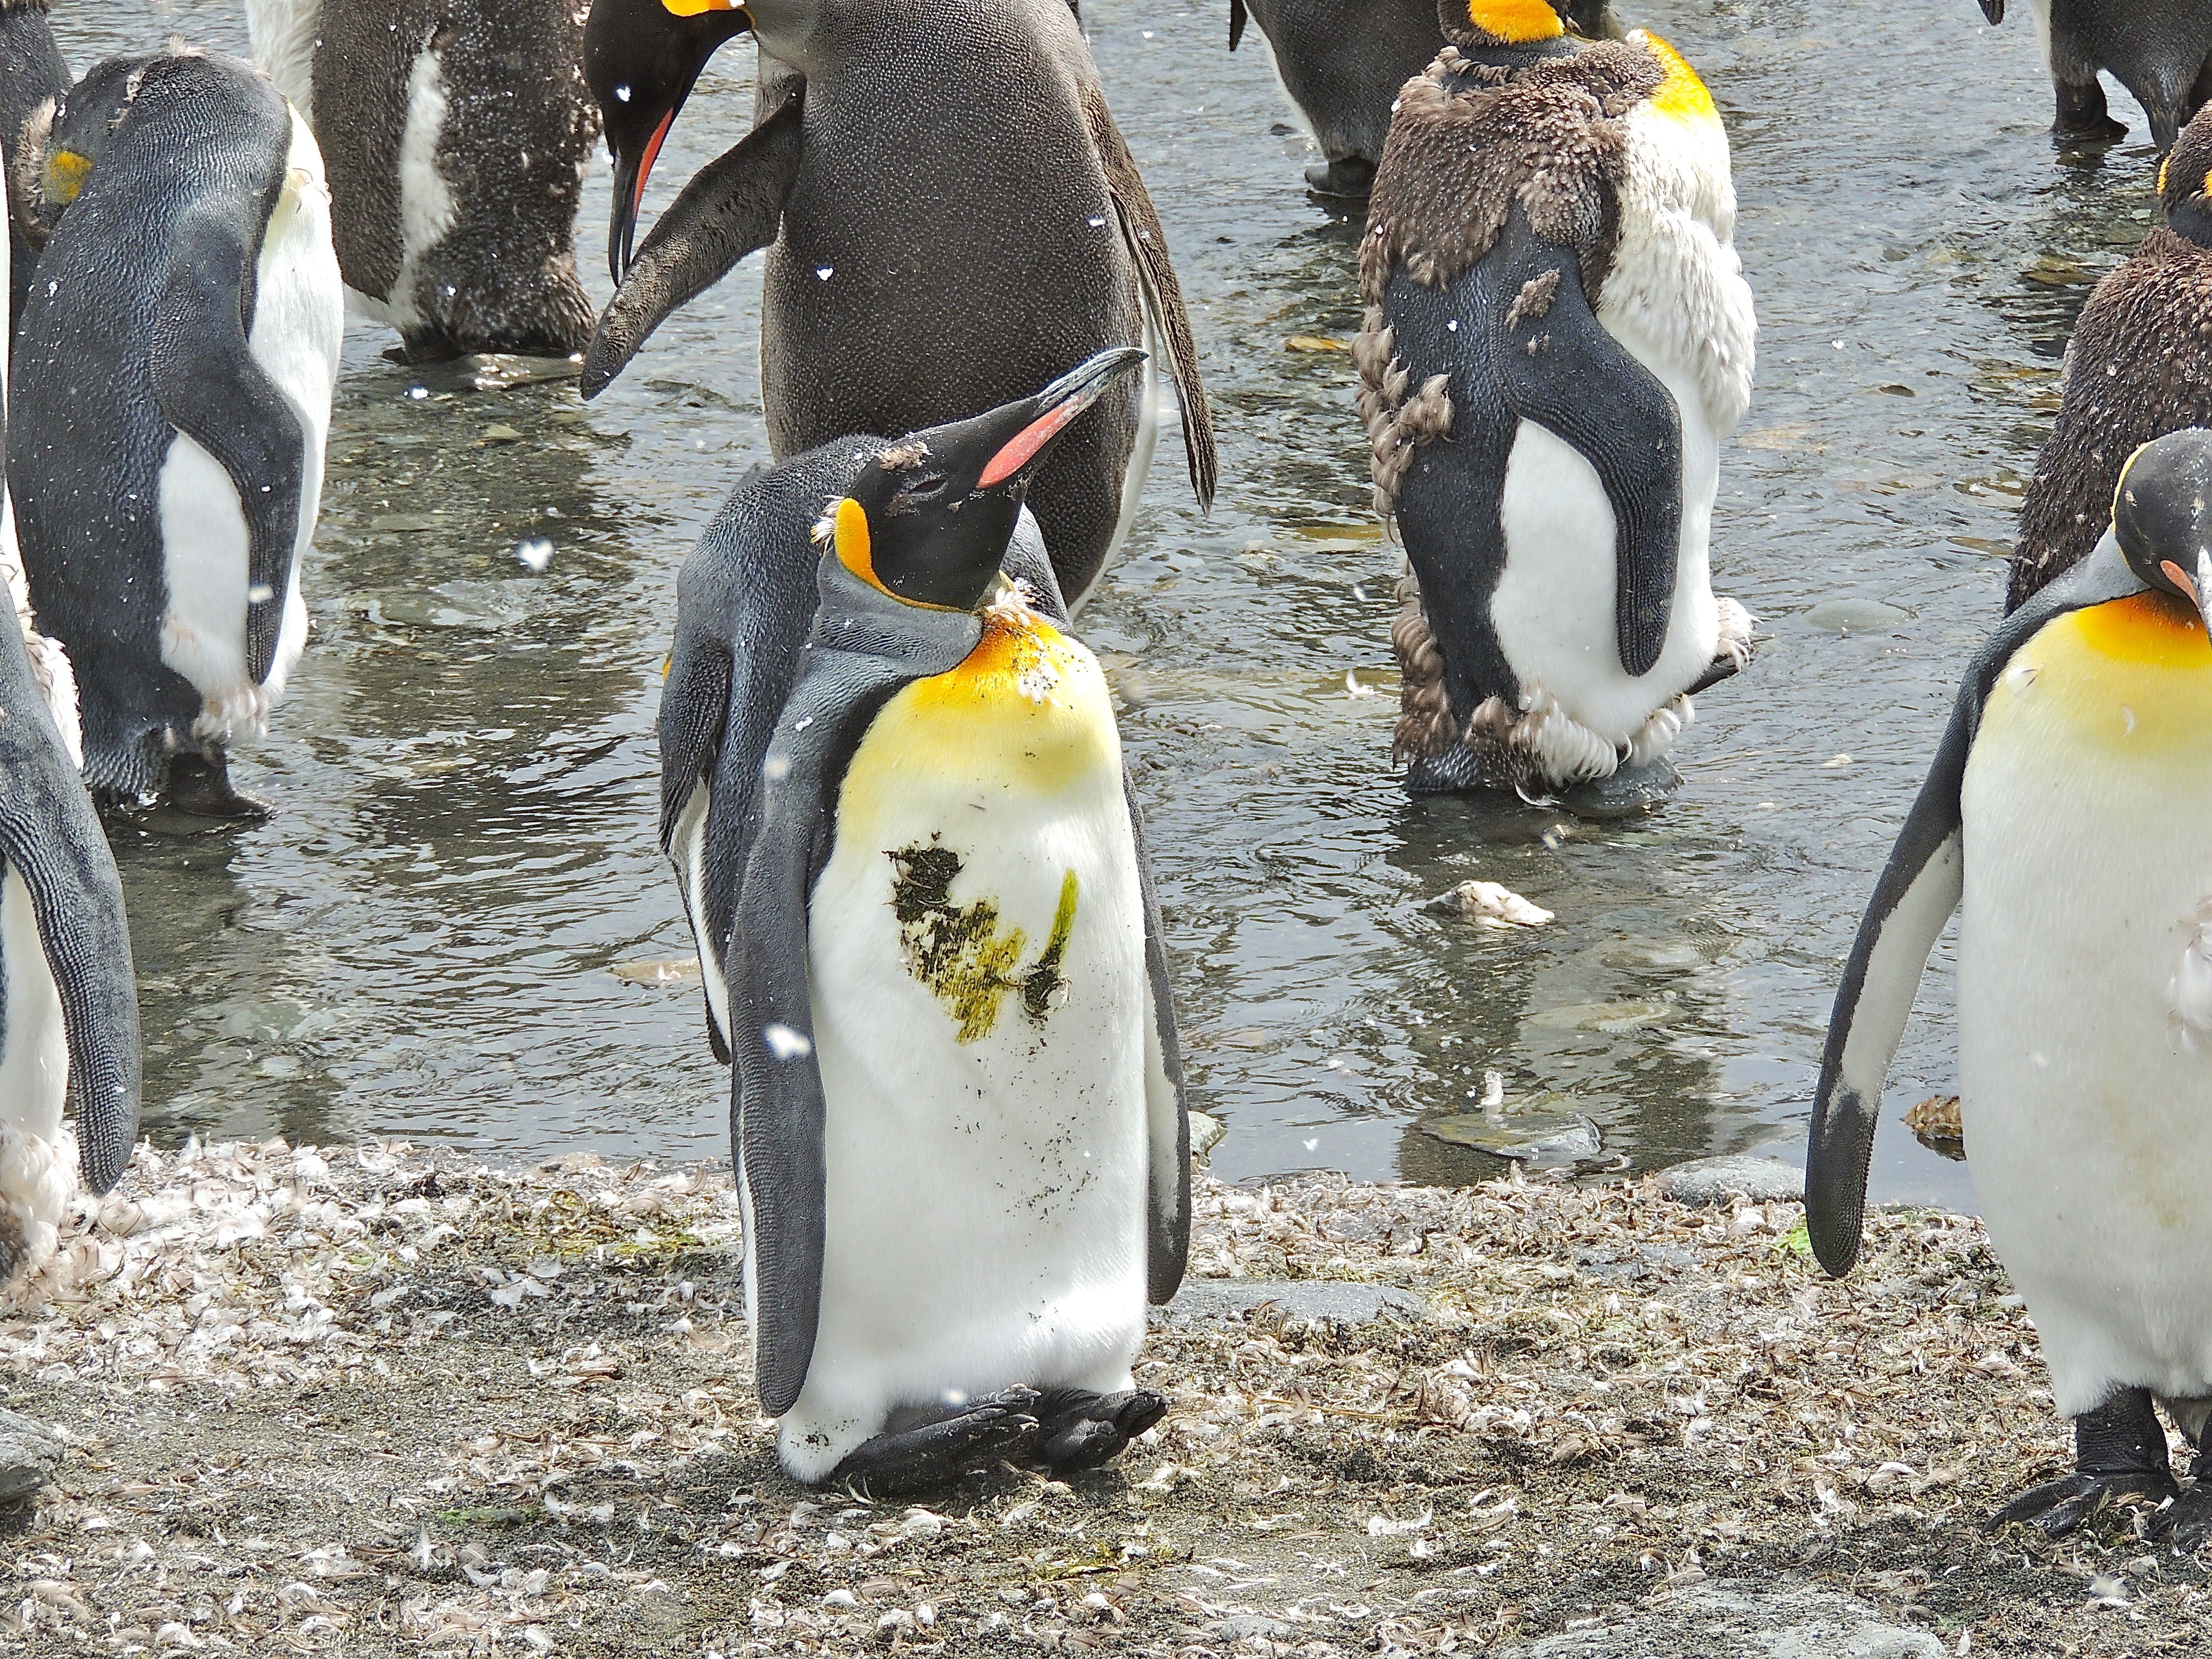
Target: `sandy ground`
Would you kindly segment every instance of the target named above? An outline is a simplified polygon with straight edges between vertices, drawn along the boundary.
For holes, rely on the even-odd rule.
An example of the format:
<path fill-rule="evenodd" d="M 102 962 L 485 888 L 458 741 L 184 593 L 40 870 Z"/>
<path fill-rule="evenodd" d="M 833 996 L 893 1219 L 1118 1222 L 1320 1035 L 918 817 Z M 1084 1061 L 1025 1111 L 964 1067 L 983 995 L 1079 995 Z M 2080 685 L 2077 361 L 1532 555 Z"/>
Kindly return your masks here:
<path fill-rule="evenodd" d="M 1955 1653 L 2125 1655 L 2212 1650 L 2212 1599 L 2199 1561 L 2151 1551 L 2125 1510 L 2063 1547 L 1979 1528 L 1996 1502 L 2067 1462 L 2027 1323 L 1974 1223 L 1928 1212 L 1879 1215 L 1855 1278 L 1833 1285 L 1808 1261 L 1794 1205 L 1690 1211 L 1638 1190 L 1513 1182 L 1462 1192 L 1315 1182 L 1253 1192 L 1200 1178 L 1193 1280 L 1376 1280 L 1416 1291 L 1429 1314 L 1355 1326 L 1285 1314 L 1295 1296 L 1158 1323 L 1139 1377 L 1174 1397 L 1171 1417 L 1116 1465 L 1066 1485 L 1004 1468 L 915 1505 L 799 1488 L 780 1474 L 749 1390 L 732 1195 L 722 1173 L 573 1161 L 510 1174 L 398 1146 L 319 1153 L 272 1144 L 142 1153 L 116 1194 L 82 1216 L 57 1260 L 0 1322 L 3 1403 L 61 1431 L 70 1448 L 56 1485 L 0 1516 L 0 1650 L 659 1654 L 1072 1650 L 1157 1655 L 1484 1652 L 1603 1622 L 1690 1583 L 1814 1583 L 1850 1591 Z M 1674 1651 L 1705 1655 L 1692 1626 Z"/>

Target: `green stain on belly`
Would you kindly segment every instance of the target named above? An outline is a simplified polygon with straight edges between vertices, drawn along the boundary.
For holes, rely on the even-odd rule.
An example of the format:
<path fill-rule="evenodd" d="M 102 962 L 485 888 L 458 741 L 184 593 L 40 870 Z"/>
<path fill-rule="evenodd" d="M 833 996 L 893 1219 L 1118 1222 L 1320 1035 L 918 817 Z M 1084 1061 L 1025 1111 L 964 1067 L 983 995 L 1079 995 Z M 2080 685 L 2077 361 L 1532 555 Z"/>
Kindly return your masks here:
<path fill-rule="evenodd" d="M 915 977 L 944 1004 L 957 1025 L 957 1041 L 973 1043 L 994 1030 L 1006 993 L 1018 991 L 1025 1015 L 1042 1024 L 1065 981 L 1060 968 L 1075 917 L 1079 882 L 1073 870 L 1065 872 L 1053 927 L 1042 951 L 1027 973 L 1017 971 L 1026 938 L 1018 926 L 1001 931 L 998 903 L 986 897 L 959 906 L 950 898 L 950 887 L 963 868 L 958 855 L 935 844 L 916 844 L 887 854 L 895 867 L 891 899 L 908 967 Z"/>

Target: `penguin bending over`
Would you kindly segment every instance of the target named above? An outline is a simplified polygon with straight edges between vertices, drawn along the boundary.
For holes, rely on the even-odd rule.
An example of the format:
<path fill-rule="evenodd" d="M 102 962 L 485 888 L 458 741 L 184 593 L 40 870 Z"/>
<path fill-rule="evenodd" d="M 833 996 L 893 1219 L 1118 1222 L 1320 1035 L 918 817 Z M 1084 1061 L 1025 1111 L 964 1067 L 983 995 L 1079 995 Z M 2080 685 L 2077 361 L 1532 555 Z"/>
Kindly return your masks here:
<path fill-rule="evenodd" d="M 1091 654 L 1061 629 L 1056 592 L 1020 511 L 1025 486 L 1081 411 L 1141 359 L 1118 349 L 1009 406 L 884 447 L 864 439 L 812 453 L 744 487 L 687 563 L 679 591 L 679 636 L 661 714 L 665 828 L 698 938 L 715 1034 L 734 1054 L 733 1134 L 746 1232 L 745 1287 L 763 1409 L 779 1419 L 779 1456 L 794 1479 L 911 1490 L 1001 1456 L 1038 1460 L 1061 1472 L 1100 1463 L 1159 1419 L 1166 1401 L 1131 1382 L 1147 1304 L 1174 1294 L 1188 1249 L 1188 1121 L 1159 922 L 1106 686 Z M 817 596 L 803 643 L 793 599 L 801 580 Z M 818 485 L 835 477 L 845 491 L 823 511 Z M 817 556 L 802 527 L 819 514 Z"/>
<path fill-rule="evenodd" d="M 0 158 L 11 179 L 23 125 L 44 105 L 65 92 L 72 81 L 49 23 L 46 0 L 0 0 Z M 12 213 L 9 224 L 9 339 L 20 322 L 37 254 Z"/>
<path fill-rule="evenodd" d="M 2061 408 L 2023 498 L 2007 601 L 2008 612 L 2088 555 L 2110 524 L 2111 505 L 2122 464 L 2140 445 L 2167 432 L 2212 423 L 2212 110 L 2193 118 L 2159 170 L 2158 193 L 2166 223 L 2149 231 L 2137 252 L 2101 279 L 2081 313 L 2063 361 Z"/>
<path fill-rule="evenodd" d="M 1997 1515 L 2063 1534 L 2107 1499 L 2175 1495 L 2154 1395 L 2199 1448 L 2195 1483 L 2152 1527 L 2186 1549 L 2212 1534 L 2212 1494 L 2203 1431 L 2212 1410 L 2212 1211 L 2201 1189 L 2212 1154 L 2212 852 L 2203 835 L 2212 788 L 2212 432 L 2189 428 L 2145 445 L 2124 468 L 2111 528 L 2089 558 L 2007 617 L 1970 666 L 1929 773 L 1875 888 L 1838 990 L 1816 1092 L 1807 1170 L 1808 1223 L 1815 1255 L 1832 1275 L 1848 1272 L 1859 1251 L 1867 1174 L 1883 1089 L 1929 952 L 1955 908 L 1961 913 L 1957 975 L 1961 1114 L 1976 1194 L 1991 1241 L 2035 1321 L 2058 1413 L 2075 1419 L 2078 1472 L 2021 1495 Z"/>
<path fill-rule="evenodd" d="M 255 58 L 313 127 L 327 169 L 337 257 L 360 311 L 400 332 L 404 361 L 419 362 L 480 351 L 566 356 L 583 349 L 594 315 L 577 276 L 574 236 L 584 175 L 598 134 L 581 75 L 583 6 L 575 0 L 507 0 L 448 6 L 437 0 L 246 0 Z"/>
<path fill-rule="evenodd" d="M 131 1158 L 141 1104 L 141 1056 L 134 974 L 119 872 L 82 780 L 75 679 L 64 650 L 37 630 L 6 495 L 0 491 L 0 579 L 7 597 L 0 617 L 0 1285 L 37 1269 L 52 1255 L 79 1176 L 97 1193 L 108 1192 Z M 0 352 L 0 451 L 5 448 L 7 368 Z M 73 1086 L 76 1098 L 76 1133 L 64 1124 L 64 1100 Z M 0 280 L 10 250 L 0 244 Z"/>
<path fill-rule="evenodd" d="M 1389 126 L 1394 103 L 1404 82 L 1423 70 L 1449 39 L 1439 21 L 1440 9 L 1451 13 L 1446 24 L 1457 25 L 1455 0 L 1231 0 L 1229 47 L 1238 50 L 1248 20 L 1257 21 L 1268 43 L 1282 86 L 1310 128 L 1322 157 L 1304 170 L 1308 189 L 1319 197 L 1364 200 L 1368 196 Z M 1589 40 L 1619 36 L 1606 0 L 1554 0 L 1569 27 Z"/>
<path fill-rule="evenodd" d="M 231 788 L 226 751 L 239 738 L 261 734 L 304 646 L 308 627 L 298 566 L 314 528 L 343 304 L 315 139 L 268 79 L 237 59 L 185 50 L 106 60 L 69 92 L 46 127 L 28 129 L 21 172 L 33 188 L 27 224 L 46 246 L 15 352 L 16 408 L 7 464 L 32 592 L 40 619 L 66 647 L 79 674 L 87 779 L 97 797 L 118 802 L 159 794 L 181 811 L 217 817 L 256 817 L 264 810 Z"/>
<path fill-rule="evenodd" d="M 2037 33 L 2057 98 L 2053 134 L 2063 139 L 2109 143 L 2124 137 L 2127 126 L 2111 117 L 2098 73 L 2107 70 L 2139 101 L 2150 120 L 2154 145 L 2163 154 L 2212 93 L 2212 0 L 2031 0 Z M 1978 0 L 1989 24 L 2000 24 L 2006 15 L 2006 0 Z"/>
<path fill-rule="evenodd" d="M 765 246 L 761 381 L 771 445 L 779 460 L 856 432 L 894 436 L 1022 397 L 1066 364 L 1114 345 L 1150 343 L 1170 362 L 1191 477 L 1201 505 L 1210 504 L 1218 463 L 1188 317 L 1158 215 L 1104 100 L 1094 62 L 1066 0 L 758 0 L 737 9 L 693 0 L 595 0 L 586 31 L 586 69 L 617 162 L 609 257 L 620 285 L 587 349 L 581 392 L 592 398 L 623 368 L 663 319 Z M 1039 475 L 1032 501 L 1071 610 L 1079 608 L 1127 535 L 1149 465 L 1158 413 L 1156 376 L 1103 399 Z M 775 61 L 798 71 L 763 78 L 787 95 L 742 142 L 692 179 L 629 258 L 637 210 L 661 143 L 713 51 L 747 29 Z"/>
<path fill-rule="evenodd" d="M 1752 618 L 1711 588 L 1708 542 L 1720 446 L 1749 404 L 1755 331 L 1752 297 L 1731 243 L 1735 210 L 1726 135 L 1705 87 L 1676 52 L 1648 32 L 1594 46 L 1569 39 L 1545 0 L 1472 0 L 1456 41 L 1403 91 L 1373 192 L 1359 269 L 1367 321 L 1355 344 L 1379 511 L 1395 520 L 1408 559 L 1392 638 L 1403 677 L 1394 752 L 1415 793 L 1492 785 L 1538 796 L 1632 767 L 1660 766 L 1692 712 L 1688 696 L 1748 661 Z"/>

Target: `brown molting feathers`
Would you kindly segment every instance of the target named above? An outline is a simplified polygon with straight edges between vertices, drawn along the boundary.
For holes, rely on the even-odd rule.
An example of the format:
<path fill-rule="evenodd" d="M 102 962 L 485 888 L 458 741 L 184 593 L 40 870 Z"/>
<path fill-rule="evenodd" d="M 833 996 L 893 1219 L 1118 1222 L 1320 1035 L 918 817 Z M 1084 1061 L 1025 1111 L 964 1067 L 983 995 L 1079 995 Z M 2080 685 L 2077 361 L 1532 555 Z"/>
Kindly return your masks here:
<path fill-rule="evenodd" d="M 1401 669 L 1401 713 L 1393 732 L 1392 763 L 1402 766 L 1415 758 L 1438 756 L 1451 747 L 1457 735 L 1444 683 L 1445 664 L 1422 605 L 1418 577 L 1408 563 L 1397 582 L 1396 593 L 1401 607 L 1389 631 L 1392 647 Z"/>
<path fill-rule="evenodd" d="M 42 181 L 57 107 L 56 99 L 46 98 L 27 116 L 18 136 L 6 184 L 9 210 L 29 246 L 35 250 L 43 248 L 52 232 L 40 217 L 43 198 Z"/>
<path fill-rule="evenodd" d="M 917 439 L 881 451 L 876 458 L 878 465 L 888 469 L 909 470 L 921 464 L 930 453 L 927 442 Z"/>
<path fill-rule="evenodd" d="M 1448 433 L 1453 418 L 1446 374 L 1431 375 L 1409 398 L 1409 370 L 1394 354 L 1393 331 L 1382 324 L 1380 307 L 1370 305 L 1362 332 L 1354 338 L 1353 353 L 1363 382 L 1355 401 L 1370 434 L 1375 510 L 1386 520 L 1394 513 L 1396 495 L 1419 444 Z"/>

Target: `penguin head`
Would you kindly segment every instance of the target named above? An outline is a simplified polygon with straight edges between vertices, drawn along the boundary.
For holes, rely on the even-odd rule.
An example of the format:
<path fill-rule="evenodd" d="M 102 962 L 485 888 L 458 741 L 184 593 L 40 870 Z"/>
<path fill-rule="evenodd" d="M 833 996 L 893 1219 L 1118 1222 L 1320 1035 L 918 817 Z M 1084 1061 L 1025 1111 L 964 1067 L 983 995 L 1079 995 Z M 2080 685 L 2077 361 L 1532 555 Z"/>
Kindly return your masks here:
<path fill-rule="evenodd" d="M 1446 37 L 1487 48 L 1534 46 L 1558 39 L 1570 30 L 1587 40 L 1620 38 L 1622 32 L 1606 0 L 1437 0 L 1438 21 Z"/>
<path fill-rule="evenodd" d="M 42 247 L 81 191 L 110 138 L 140 93 L 149 71 L 161 60 L 155 55 L 113 58 L 94 67 L 76 86 L 37 106 L 25 120 L 13 163 L 9 190 L 16 218 L 33 247 Z"/>
<path fill-rule="evenodd" d="M 2184 600 L 2204 619 L 2212 635 L 2212 431 L 2192 428 L 2166 434 L 2136 449 L 2122 470 L 2114 500 L 2112 531 L 2123 555 L 2134 574 L 2152 589 Z"/>
<path fill-rule="evenodd" d="M 971 419 L 915 433 L 865 463 L 845 498 L 832 504 L 819 529 L 846 569 L 868 585 L 906 604 L 945 610 L 975 611 L 991 594 L 1033 476 L 1061 434 L 1115 381 L 1146 360 L 1146 353 L 1131 346 L 1104 350 L 1036 393 Z"/>
<path fill-rule="evenodd" d="M 2158 197 L 2170 231 L 2200 246 L 2212 248 L 2212 194 L 2208 194 L 2208 173 L 2212 173 L 2212 119 L 2206 118 L 2209 106 L 2190 122 L 2160 164 L 2158 178 Z"/>
<path fill-rule="evenodd" d="M 751 13 L 738 0 L 593 0 L 584 33 L 583 67 L 587 83 L 601 111 L 604 130 L 615 161 L 614 202 L 610 222 L 609 256 L 612 276 L 619 283 L 630 262 L 638 208 L 660 147 L 709 58 L 722 44 L 754 27 Z"/>

